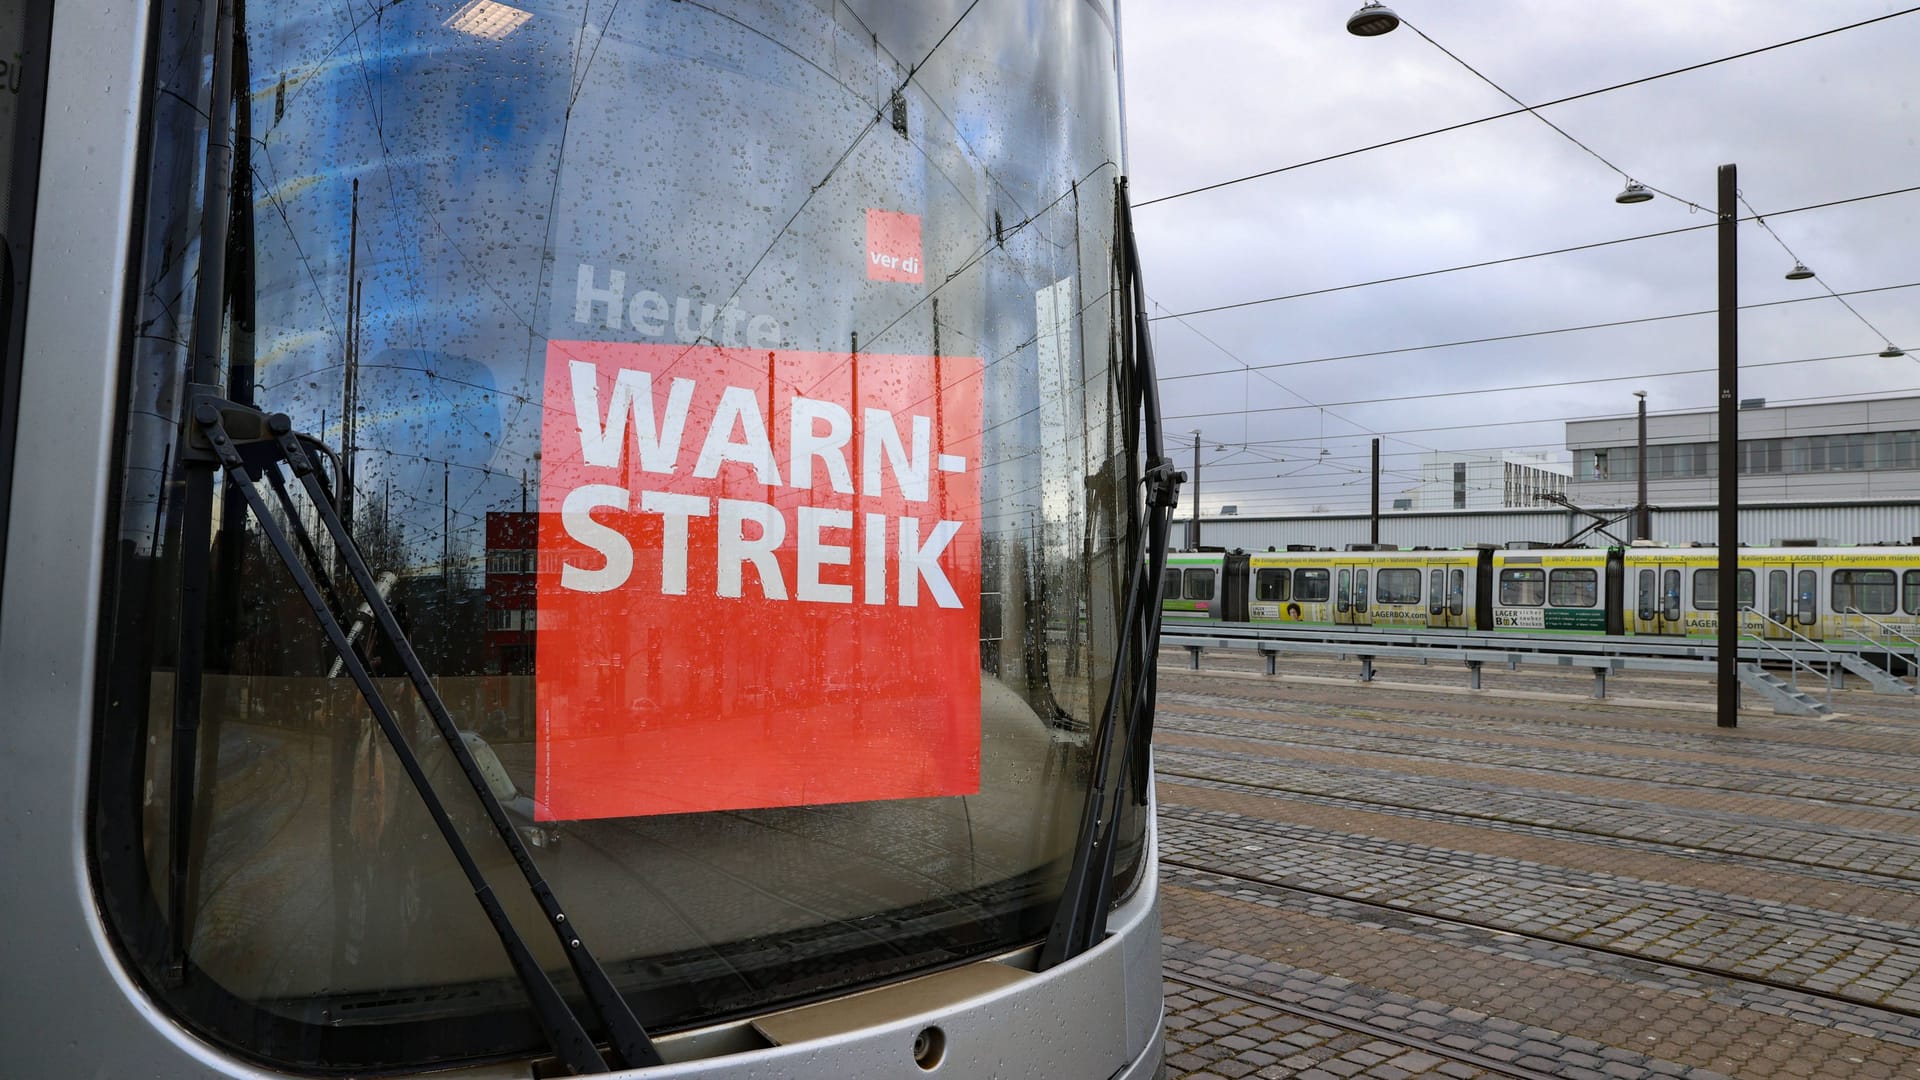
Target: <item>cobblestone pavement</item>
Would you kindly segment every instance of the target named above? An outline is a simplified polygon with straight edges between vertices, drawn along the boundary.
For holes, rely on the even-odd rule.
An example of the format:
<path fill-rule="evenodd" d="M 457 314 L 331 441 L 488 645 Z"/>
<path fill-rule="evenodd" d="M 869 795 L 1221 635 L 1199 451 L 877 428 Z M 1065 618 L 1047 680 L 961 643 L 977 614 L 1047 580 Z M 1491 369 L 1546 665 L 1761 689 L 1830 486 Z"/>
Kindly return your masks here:
<path fill-rule="evenodd" d="M 1225 656 L 1216 671 L 1185 672 L 1185 653 L 1163 653 L 1156 738 L 1170 1077 L 1402 1078 L 1407 1077 L 1920 1077 L 1920 698 L 1879 697 L 1852 686 L 1835 694 L 1836 718 L 1806 719 L 1744 711 L 1735 730 L 1713 726 L 1711 682 L 1616 674 L 1599 702 L 1587 673 L 1487 670 L 1478 694 L 1452 669 L 1380 662 L 1375 683 L 1354 681 L 1355 664 L 1290 662 L 1273 678 Z"/>

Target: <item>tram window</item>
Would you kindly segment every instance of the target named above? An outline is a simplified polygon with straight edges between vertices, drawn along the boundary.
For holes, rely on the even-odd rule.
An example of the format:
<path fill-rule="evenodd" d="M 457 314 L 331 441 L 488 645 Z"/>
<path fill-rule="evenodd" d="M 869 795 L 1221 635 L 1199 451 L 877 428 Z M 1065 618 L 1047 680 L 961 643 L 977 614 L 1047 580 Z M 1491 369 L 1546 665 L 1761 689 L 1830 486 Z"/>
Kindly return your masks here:
<path fill-rule="evenodd" d="M 1336 610 L 1341 613 L 1349 612 L 1351 605 L 1351 570 L 1343 569 L 1338 572 L 1338 584 L 1336 600 Z"/>
<path fill-rule="evenodd" d="M 1693 605 L 1695 609 L 1705 611 L 1716 610 L 1718 605 L 1718 569 L 1703 569 L 1695 570 L 1693 581 Z M 1755 571 L 1740 568 L 1737 572 L 1737 588 L 1736 611 L 1755 607 Z"/>
<path fill-rule="evenodd" d="M 1216 574 L 1212 568 L 1189 568 L 1184 573 L 1183 595 L 1187 600 L 1210 600 L 1214 598 Z"/>
<path fill-rule="evenodd" d="M 1363 569 L 1358 569 L 1355 574 L 1354 610 L 1358 612 L 1364 612 L 1368 611 L 1369 595 L 1369 583 L 1370 571 Z"/>
<path fill-rule="evenodd" d="M 1638 573 L 1636 614 L 1639 619 L 1649 621 L 1655 618 L 1655 572 L 1650 569 L 1643 569 Z"/>
<path fill-rule="evenodd" d="M 1181 577 L 1183 573 L 1179 568 L 1167 567 L 1164 574 L 1162 600 L 1180 600 L 1182 587 Z"/>
<path fill-rule="evenodd" d="M 1499 571 L 1499 603 L 1503 606 L 1542 606 L 1546 599 L 1546 573 L 1543 569 L 1529 568 L 1510 568 Z"/>
<path fill-rule="evenodd" d="M 1788 572 L 1784 570 L 1775 570 L 1769 572 L 1769 594 L 1768 617 L 1774 621 L 1784 623 L 1788 616 Z"/>
<path fill-rule="evenodd" d="M 1429 575 L 1429 614 L 1435 615 L 1442 614 L 1444 606 L 1444 584 L 1445 572 L 1440 569 L 1432 569 Z"/>
<path fill-rule="evenodd" d="M 1903 603 L 1903 611 L 1907 614 L 1920 614 L 1920 570 L 1906 570 L 1903 575 L 1902 581 Z"/>
<path fill-rule="evenodd" d="M 1668 569 L 1662 573 L 1662 618 L 1669 620 L 1677 620 L 1681 619 L 1682 597 L 1682 572 L 1678 569 Z"/>
<path fill-rule="evenodd" d="M 1803 624 L 1813 624 L 1818 617 L 1817 598 L 1817 573 L 1812 570 L 1798 571 L 1796 615 L 1797 620 Z"/>
<path fill-rule="evenodd" d="M 1421 573 L 1415 569 L 1382 569 L 1378 575 L 1378 602 L 1382 604 L 1392 604 L 1407 605 L 1420 603 Z"/>
<path fill-rule="evenodd" d="M 1593 568 L 1552 569 L 1549 574 L 1548 602 L 1551 607 L 1594 607 L 1598 601 L 1598 571 Z"/>
<path fill-rule="evenodd" d="M 1262 601 L 1286 601 L 1290 600 L 1290 575 L 1286 569 L 1264 568 L 1256 571 L 1255 584 L 1255 599 Z"/>
<path fill-rule="evenodd" d="M 1896 573 L 1890 570 L 1835 569 L 1832 574 L 1831 587 L 1831 608 L 1838 614 L 1851 610 L 1870 615 L 1892 614 L 1896 609 Z"/>
<path fill-rule="evenodd" d="M 1460 616 L 1464 613 L 1465 571 L 1461 569 L 1456 569 L 1451 571 L 1448 599 L 1450 613 L 1454 616 Z"/>
<path fill-rule="evenodd" d="M 1325 602 L 1329 597 L 1329 571 L 1325 569 L 1301 569 L 1294 571 L 1294 600 L 1304 602 Z"/>

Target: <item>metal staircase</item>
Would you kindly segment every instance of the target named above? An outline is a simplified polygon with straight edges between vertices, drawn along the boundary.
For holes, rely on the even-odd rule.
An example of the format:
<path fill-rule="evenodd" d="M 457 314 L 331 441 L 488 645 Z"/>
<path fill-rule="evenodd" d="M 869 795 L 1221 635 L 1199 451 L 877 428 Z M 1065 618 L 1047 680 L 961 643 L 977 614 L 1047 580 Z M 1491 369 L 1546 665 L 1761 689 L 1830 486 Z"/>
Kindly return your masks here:
<path fill-rule="evenodd" d="M 1831 716 L 1833 709 L 1829 703 L 1815 698 L 1798 689 L 1786 680 L 1765 670 L 1759 663 L 1742 662 L 1737 669 L 1741 684 L 1755 690 L 1768 699 L 1777 713 L 1808 716 Z"/>
<path fill-rule="evenodd" d="M 1865 680 L 1875 694 L 1912 696 L 1920 693 L 1920 689 L 1894 676 L 1887 671 L 1857 655 L 1848 653 L 1838 653 L 1839 660 L 1845 670 Z"/>
<path fill-rule="evenodd" d="M 1772 702 L 1776 713 L 1809 716 L 1831 715 L 1835 664 L 1846 667 L 1841 655 L 1788 626 L 1750 607 L 1741 608 L 1742 636 L 1758 644 L 1762 657 L 1775 656 L 1787 662 L 1789 677 L 1784 679 L 1767 671 L 1760 662 L 1742 662 L 1737 668 L 1742 685 L 1753 687 Z M 1802 669 L 1820 677 L 1826 686 L 1826 701 L 1817 700 L 1798 688 L 1798 675 Z M 1815 668 L 1805 657 L 1809 653 L 1818 657 L 1824 670 Z M 1770 629 L 1784 641 L 1769 640 L 1761 631 Z"/>
<path fill-rule="evenodd" d="M 1916 676 L 1916 684 L 1920 684 L 1920 639 L 1857 608 L 1848 607 L 1842 613 L 1874 628 L 1887 650 L 1888 669 L 1883 669 L 1856 655 L 1842 662 L 1846 669 L 1866 680 L 1875 694 L 1898 695 L 1920 695 L 1920 685 L 1910 684 L 1894 673 L 1900 668 Z"/>

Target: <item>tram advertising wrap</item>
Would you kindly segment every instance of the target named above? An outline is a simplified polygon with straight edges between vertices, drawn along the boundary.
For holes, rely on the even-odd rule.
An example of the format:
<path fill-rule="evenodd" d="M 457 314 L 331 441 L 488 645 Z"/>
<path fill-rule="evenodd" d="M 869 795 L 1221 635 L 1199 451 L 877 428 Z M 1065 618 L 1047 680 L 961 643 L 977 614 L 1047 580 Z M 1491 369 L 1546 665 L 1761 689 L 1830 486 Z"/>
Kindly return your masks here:
<path fill-rule="evenodd" d="M 535 675 L 538 725 L 536 804 L 543 819 L 572 819 L 971 794 L 979 787 L 980 695 L 978 671 L 980 368 L 977 358 L 771 352 L 685 346 L 555 342 L 549 348 L 541 466 L 538 598 L 541 625 Z M 765 689 L 748 697 L 712 670 L 715 663 L 758 666 L 748 680 Z M 737 648 L 747 626 L 759 647 Z"/>

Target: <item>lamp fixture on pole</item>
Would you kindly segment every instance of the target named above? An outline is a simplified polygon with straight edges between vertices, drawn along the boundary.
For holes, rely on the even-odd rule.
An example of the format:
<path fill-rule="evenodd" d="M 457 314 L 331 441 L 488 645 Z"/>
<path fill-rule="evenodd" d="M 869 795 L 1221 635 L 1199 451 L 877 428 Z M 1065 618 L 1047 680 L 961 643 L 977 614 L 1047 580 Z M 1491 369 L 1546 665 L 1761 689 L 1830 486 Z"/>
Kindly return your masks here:
<path fill-rule="evenodd" d="M 1629 179 L 1625 187 L 1615 198 L 1616 203 L 1625 204 L 1635 204 L 1650 201 L 1654 198 L 1653 192 L 1639 182 Z"/>
<path fill-rule="evenodd" d="M 1379 36 L 1390 32 L 1398 27 L 1401 21 L 1395 12 L 1378 2 L 1368 2 L 1348 18 L 1346 25 L 1348 32 L 1356 36 L 1367 37 Z"/>
<path fill-rule="evenodd" d="M 1792 269 L 1784 275 L 1786 280 L 1806 280 L 1814 277 L 1816 273 L 1797 260 Z"/>

